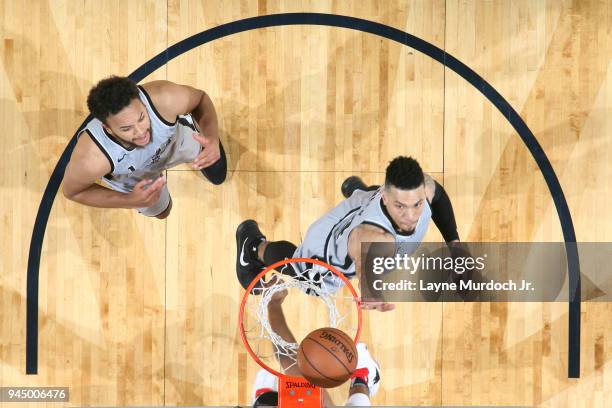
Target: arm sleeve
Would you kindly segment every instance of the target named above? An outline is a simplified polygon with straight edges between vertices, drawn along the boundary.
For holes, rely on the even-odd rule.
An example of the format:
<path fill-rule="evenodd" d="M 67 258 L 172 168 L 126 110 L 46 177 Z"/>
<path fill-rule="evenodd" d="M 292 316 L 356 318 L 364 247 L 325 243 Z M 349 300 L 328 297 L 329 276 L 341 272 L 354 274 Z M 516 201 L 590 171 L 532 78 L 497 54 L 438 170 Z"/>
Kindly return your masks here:
<path fill-rule="evenodd" d="M 438 182 L 434 180 L 435 184 L 435 193 L 430 205 L 432 210 L 432 218 L 435 224 L 440 231 L 445 241 L 448 242 L 459 239 L 453 208 L 449 198 L 445 190 Z"/>

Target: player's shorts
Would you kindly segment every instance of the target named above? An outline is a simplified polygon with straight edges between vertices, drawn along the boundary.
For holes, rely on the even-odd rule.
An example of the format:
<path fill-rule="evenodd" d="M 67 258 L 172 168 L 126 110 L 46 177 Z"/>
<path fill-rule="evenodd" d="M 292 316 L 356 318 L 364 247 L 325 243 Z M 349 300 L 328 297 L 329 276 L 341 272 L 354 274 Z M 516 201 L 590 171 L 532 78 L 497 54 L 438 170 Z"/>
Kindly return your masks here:
<path fill-rule="evenodd" d="M 154 217 L 160 214 L 167 209 L 170 203 L 170 196 L 169 191 L 166 184 L 162 187 L 160 197 L 157 203 L 150 207 L 138 208 L 137 210 L 139 213 L 149 217 Z"/>

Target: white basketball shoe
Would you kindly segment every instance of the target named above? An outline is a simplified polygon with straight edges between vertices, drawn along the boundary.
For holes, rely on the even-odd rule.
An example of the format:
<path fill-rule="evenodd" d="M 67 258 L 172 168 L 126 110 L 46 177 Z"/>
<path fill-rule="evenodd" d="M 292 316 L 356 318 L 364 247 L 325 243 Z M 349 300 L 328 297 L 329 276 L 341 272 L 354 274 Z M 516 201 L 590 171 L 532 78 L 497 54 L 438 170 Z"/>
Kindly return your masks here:
<path fill-rule="evenodd" d="M 253 392 L 252 401 L 255 401 L 261 394 L 272 391 L 277 392 L 278 390 L 278 380 L 276 376 L 266 370 L 262 368 L 257 372 L 253 388 Z"/>
<path fill-rule="evenodd" d="M 371 356 L 365 343 L 359 343 L 356 345 L 358 356 L 358 361 L 356 370 L 354 372 L 352 377 L 357 377 L 364 378 L 367 383 L 369 390 L 369 396 L 371 397 L 377 393 L 380 383 L 381 378 L 380 375 L 380 367 L 376 361 Z"/>

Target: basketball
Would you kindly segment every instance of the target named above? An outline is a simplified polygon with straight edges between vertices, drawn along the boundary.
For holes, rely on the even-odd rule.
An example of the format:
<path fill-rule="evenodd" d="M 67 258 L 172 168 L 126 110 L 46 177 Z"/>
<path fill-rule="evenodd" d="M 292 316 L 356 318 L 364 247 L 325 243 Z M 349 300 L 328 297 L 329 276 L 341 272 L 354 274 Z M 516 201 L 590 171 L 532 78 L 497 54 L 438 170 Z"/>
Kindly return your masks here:
<path fill-rule="evenodd" d="M 314 385 L 325 388 L 337 387 L 347 381 L 351 376 L 357 365 L 357 352 L 355 343 L 347 334 L 340 330 L 328 327 L 318 329 L 307 335 L 302 341 L 298 350 L 297 363 L 303 377 Z"/>

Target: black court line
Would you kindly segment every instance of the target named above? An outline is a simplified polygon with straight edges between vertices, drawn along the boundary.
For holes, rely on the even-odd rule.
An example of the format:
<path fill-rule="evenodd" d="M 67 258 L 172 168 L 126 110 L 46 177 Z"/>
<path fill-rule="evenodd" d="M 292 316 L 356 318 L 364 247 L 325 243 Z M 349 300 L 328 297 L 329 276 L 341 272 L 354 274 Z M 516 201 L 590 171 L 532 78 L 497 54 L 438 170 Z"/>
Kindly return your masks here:
<path fill-rule="evenodd" d="M 575 231 L 568 205 L 558 179 L 550 162 L 538 141 L 520 116 L 504 98 L 485 80 L 465 64 L 436 46 L 415 36 L 389 26 L 371 21 L 352 17 L 329 14 L 313 13 L 286 13 L 253 17 L 224 24 L 204 31 L 187 38 L 173 45 L 157 55 L 133 72 L 129 77 L 138 82 L 174 58 L 194 48 L 220 38 L 246 31 L 268 27 L 291 25 L 314 25 L 346 28 L 373 34 L 408 46 L 429 56 L 455 72 L 476 88 L 493 104 L 515 129 L 536 162 L 545 180 L 555 205 L 562 229 L 568 262 L 569 294 L 568 378 L 580 378 L 580 326 L 581 292 L 580 270 Z M 40 257 L 46 226 L 53 202 L 62 180 L 66 165 L 76 142 L 76 132 L 55 167 L 40 203 L 33 230 L 28 261 L 27 280 L 27 291 L 26 374 L 37 374 L 38 346 L 38 288 Z M 79 129 L 91 118 L 87 117 Z"/>

